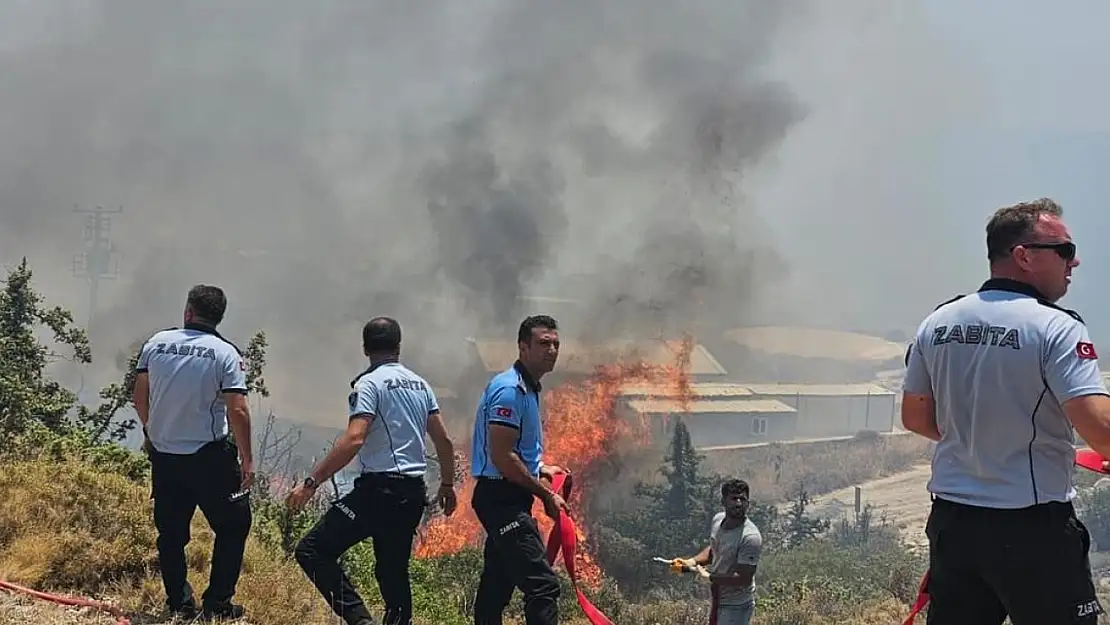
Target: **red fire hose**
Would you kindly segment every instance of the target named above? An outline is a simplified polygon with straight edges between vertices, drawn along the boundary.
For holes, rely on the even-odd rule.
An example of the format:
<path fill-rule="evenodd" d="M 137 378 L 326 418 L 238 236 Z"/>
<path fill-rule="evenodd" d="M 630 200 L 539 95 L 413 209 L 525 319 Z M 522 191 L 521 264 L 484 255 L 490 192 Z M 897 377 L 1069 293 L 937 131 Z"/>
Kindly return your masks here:
<path fill-rule="evenodd" d="M 63 605 L 79 607 L 88 607 L 109 613 L 116 618 L 117 625 L 130 625 L 130 621 L 119 608 L 107 603 L 81 598 L 46 593 L 23 587 L 0 579 L 0 588 L 12 592 L 27 595 L 39 599 Z"/>
<path fill-rule="evenodd" d="M 575 559 L 577 540 L 576 528 L 574 522 L 566 512 L 561 512 L 559 520 L 552 529 L 549 535 L 547 547 L 547 559 L 549 564 L 554 564 L 560 550 L 562 549 L 565 567 L 575 589 L 579 605 L 592 625 L 614 625 L 611 621 L 591 603 L 578 586 Z M 565 500 L 570 498 L 572 487 L 572 480 L 570 475 L 563 473 L 557 473 L 552 480 L 553 490 L 560 493 Z"/>

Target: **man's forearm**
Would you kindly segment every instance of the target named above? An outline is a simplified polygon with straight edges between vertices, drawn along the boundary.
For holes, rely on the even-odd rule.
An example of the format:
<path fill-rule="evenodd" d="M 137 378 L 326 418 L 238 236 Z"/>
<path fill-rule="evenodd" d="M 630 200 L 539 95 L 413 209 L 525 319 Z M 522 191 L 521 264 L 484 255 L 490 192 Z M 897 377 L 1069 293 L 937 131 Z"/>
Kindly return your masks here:
<path fill-rule="evenodd" d="M 231 430 L 232 430 L 239 453 L 241 461 L 246 462 L 253 462 L 251 431 L 251 427 L 249 413 L 245 411 L 233 410 L 228 412 L 228 419 Z"/>
<path fill-rule="evenodd" d="M 313 470 L 310 475 L 317 484 L 327 481 L 351 462 L 362 445 L 362 441 L 344 435 L 336 444 L 328 454 Z"/>
<path fill-rule="evenodd" d="M 748 574 L 711 574 L 709 578 L 712 583 L 725 587 L 745 587 L 751 584 L 752 579 L 752 575 Z"/>
<path fill-rule="evenodd" d="M 455 462 L 453 445 L 450 440 L 436 444 L 436 451 L 440 468 L 440 480 L 441 484 L 448 485 L 454 484 L 455 478 Z"/>
<path fill-rule="evenodd" d="M 511 482 L 527 489 L 537 497 L 546 498 L 551 492 L 542 481 L 531 475 L 517 454 L 509 452 L 501 456 L 494 456 L 493 461 L 495 466 L 504 478 Z"/>
<path fill-rule="evenodd" d="M 702 566 L 706 566 L 710 563 L 711 559 L 711 548 L 708 546 L 699 553 L 692 558 L 691 559 L 697 564 Z"/>
<path fill-rule="evenodd" d="M 136 392 L 131 399 L 142 426 L 145 432 L 149 422 L 149 395 L 145 392 Z"/>

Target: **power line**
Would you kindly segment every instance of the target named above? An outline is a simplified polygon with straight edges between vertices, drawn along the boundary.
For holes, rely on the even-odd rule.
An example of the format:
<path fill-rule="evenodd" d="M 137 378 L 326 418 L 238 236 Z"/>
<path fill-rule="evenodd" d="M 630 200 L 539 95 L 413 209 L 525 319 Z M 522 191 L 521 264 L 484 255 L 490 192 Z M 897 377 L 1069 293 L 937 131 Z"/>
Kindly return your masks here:
<path fill-rule="evenodd" d="M 89 215 L 85 220 L 83 237 L 85 250 L 73 257 L 73 276 L 87 280 L 89 287 L 88 318 L 88 327 L 90 331 L 96 314 L 98 299 L 99 281 L 106 279 L 114 279 L 118 277 L 119 261 L 120 254 L 111 239 L 111 218 L 107 215 L 123 213 L 122 206 L 111 210 L 98 205 L 93 209 L 81 209 L 75 206 L 72 212 Z"/>

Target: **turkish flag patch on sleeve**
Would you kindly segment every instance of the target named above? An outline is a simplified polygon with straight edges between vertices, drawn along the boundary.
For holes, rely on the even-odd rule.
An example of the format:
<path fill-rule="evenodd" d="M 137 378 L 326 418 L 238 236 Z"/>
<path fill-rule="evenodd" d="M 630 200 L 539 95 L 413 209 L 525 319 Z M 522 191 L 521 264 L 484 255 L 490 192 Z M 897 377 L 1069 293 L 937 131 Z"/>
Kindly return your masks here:
<path fill-rule="evenodd" d="M 500 406 L 495 409 L 496 416 L 503 418 L 512 418 L 512 410 L 508 407 Z"/>
<path fill-rule="evenodd" d="M 1097 359 L 1097 355 L 1093 343 L 1087 342 L 1078 342 L 1076 350 L 1077 352 L 1077 356 L 1081 359 Z"/>

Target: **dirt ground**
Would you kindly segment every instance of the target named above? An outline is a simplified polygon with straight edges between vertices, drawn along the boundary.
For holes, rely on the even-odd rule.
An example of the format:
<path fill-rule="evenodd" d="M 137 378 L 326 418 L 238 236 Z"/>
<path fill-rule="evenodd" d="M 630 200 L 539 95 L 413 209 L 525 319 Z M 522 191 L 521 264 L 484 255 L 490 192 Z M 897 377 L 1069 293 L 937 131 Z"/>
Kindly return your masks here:
<path fill-rule="evenodd" d="M 876 517 L 886 516 L 886 520 L 898 527 L 910 548 L 921 548 L 927 545 L 924 529 L 930 506 L 930 497 L 925 487 L 930 475 L 930 465 L 923 464 L 901 473 L 861 484 L 861 506 L 872 504 Z M 815 498 L 810 510 L 811 515 L 836 521 L 846 517 L 850 520 L 854 519 L 855 497 L 855 487 L 847 487 Z M 785 505 L 781 509 L 786 510 L 790 505 Z"/>

